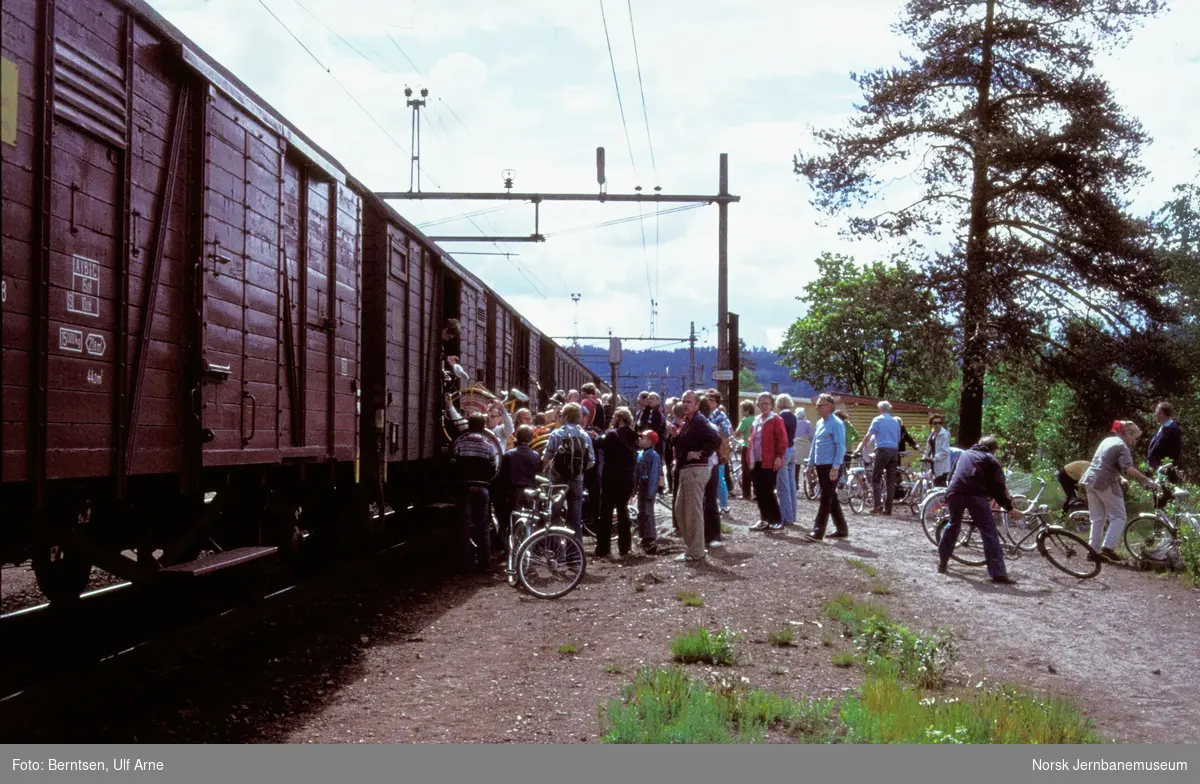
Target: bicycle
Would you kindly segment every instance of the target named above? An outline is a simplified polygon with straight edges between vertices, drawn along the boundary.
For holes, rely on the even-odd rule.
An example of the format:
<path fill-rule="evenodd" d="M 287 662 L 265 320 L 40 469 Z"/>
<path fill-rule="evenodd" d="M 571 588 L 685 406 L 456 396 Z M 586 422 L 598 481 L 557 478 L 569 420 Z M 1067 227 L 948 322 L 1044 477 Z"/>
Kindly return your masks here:
<path fill-rule="evenodd" d="M 1010 559 L 1015 560 L 1023 553 L 1035 549 L 1056 568 L 1079 579 L 1090 579 L 1099 574 L 1104 560 L 1082 537 L 1050 522 L 1052 513 L 1046 505 L 1039 505 L 1036 510 L 1022 516 L 1019 527 L 1013 525 L 1008 514 L 1000 514 L 1001 522 L 997 526 L 1002 548 Z M 976 566 L 987 564 L 982 549 L 982 539 L 978 537 L 974 523 L 968 518 L 962 521 L 957 543 L 951 558 L 965 565 Z M 950 523 L 949 515 L 938 523 L 938 536 Z M 993 501 L 993 513 L 1000 511 Z"/>
<path fill-rule="evenodd" d="M 1158 468 L 1154 477 L 1160 489 L 1155 498 L 1155 511 L 1141 513 L 1128 522 L 1123 533 L 1123 542 L 1126 550 L 1139 561 L 1169 561 L 1178 550 L 1181 524 L 1188 524 L 1200 534 L 1200 514 L 1186 512 L 1181 508 L 1190 498 L 1190 492 L 1185 488 L 1172 484 L 1165 475 L 1170 464 Z M 1168 513 L 1167 506 L 1173 504 L 1172 512 Z"/>
<path fill-rule="evenodd" d="M 519 584 L 533 596 L 544 599 L 561 598 L 578 586 L 585 574 L 586 562 L 585 551 L 570 527 L 554 523 L 564 515 L 567 485 L 555 485 L 546 477 L 536 476 L 537 486 L 523 492 L 524 507 L 512 513 L 509 529 L 506 575 L 510 587 Z"/>
<path fill-rule="evenodd" d="M 815 481 L 811 481 L 808 470 L 809 466 L 809 462 L 806 457 L 801 463 L 801 476 L 798 485 L 798 495 L 810 501 L 815 500 L 819 492 L 819 485 Z"/>
<path fill-rule="evenodd" d="M 914 516 L 918 514 L 921 506 L 929 492 L 933 487 L 932 460 L 925 458 L 921 460 L 923 467 L 919 472 L 915 472 L 910 469 L 902 468 L 900 472 L 903 478 L 899 484 L 902 494 L 895 502 L 901 505 L 907 505 Z"/>
<path fill-rule="evenodd" d="M 868 471 L 873 459 L 859 451 L 846 454 L 846 464 L 850 467 L 844 471 L 845 479 L 845 498 L 841 496 L 843 488 L 839 487 L 839 500 L 848 503 L 852 511 L 857 514 L 863 513 L 867 505 L 867 500 L 872 494 L 871 485 L 868 479 Z M 860 465 L 854 466 L 852 460 L 858 460 Z"/>
<path fill-rule="evenodd" d="M 920 525 L 924 530 L 926 538 L 936 545 L 942 519 L 950 514 L 946 504 L 946 487 L 932 487 L 920 504 Z M 1091 531 L 1092 521 L 1086 510 L 1077 509 L 1066 515 L 1066 525 L 1059 526 L 1074 534 L 1085 534 Z M 1034 510 L 1046 488 L 1046 480 L 1038 477 L 1039 488 L 1036 496 L 1031 499 L 1023 495 L 1013 495 L 1013 507 L 1023 515 L 1040 514 L 1040 510 Z M 997 528 L 1015 525 L 1007 512 L 1002 509 L 996 509 L 997 513 L 1000 518 Z M 1038 545 L 1030 542 L 1025 550 L 1031 550 Z"/>
<path fill-rule="evenodd" d="M 950 511 L 946 504 L 946 487 L 931 487 L 920 503 L 920 527 L 925 533 L 925 537 L 936 545 L 941 532 L 943 521 L 949 519 Z M 1018 492 L 1013 497 L 1013 508 L 1020 510 L 1022 514 L 1032 510 L 1032 505 L 1025 496 Z M 1004 480 L 1008 481 L 1013 474 L 1011 461 L 1004 471 Z M 1021 486 L 1024 480 L 1020 479 L 1014 481 L 1014 485 Z M 1000 510 L 1000 514 L 1005 515 L 1004 519 L 1007 523 L 1007 514 Z M 1045 481 L 1043 480 L 1041 489 L 1045 490 Z M 1040 490 L 1036 498 L 1042 497 Z M 1012 492 L 1011 486 L 1008 492 Z"/>

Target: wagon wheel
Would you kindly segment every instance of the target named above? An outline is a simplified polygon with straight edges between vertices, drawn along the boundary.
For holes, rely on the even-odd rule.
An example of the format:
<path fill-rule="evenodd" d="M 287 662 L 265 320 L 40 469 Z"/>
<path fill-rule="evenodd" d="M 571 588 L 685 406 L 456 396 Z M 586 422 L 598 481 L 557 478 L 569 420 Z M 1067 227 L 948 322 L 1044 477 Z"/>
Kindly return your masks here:
<path fill-rule="evenodd" d="M 84 556 L 55 537 L 38 545 L 31 560 L 39 590 L 54 605 L 69 605 L 78 601 L 90 578 L 92 565 Z M 90 502 L 84 502 L 76 513 L 76 519 L 71 527 L 76 528 L 89 522 L 92 514 Z"/>

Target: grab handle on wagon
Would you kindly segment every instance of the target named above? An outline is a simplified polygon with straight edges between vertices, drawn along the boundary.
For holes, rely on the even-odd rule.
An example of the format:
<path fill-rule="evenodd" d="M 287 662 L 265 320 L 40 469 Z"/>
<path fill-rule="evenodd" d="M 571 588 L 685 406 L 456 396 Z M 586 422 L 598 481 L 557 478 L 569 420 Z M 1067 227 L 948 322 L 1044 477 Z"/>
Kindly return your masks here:
<path fill-rule="evenodd" d="M 251 422 L 252 428 L 249 436 L 244 436 L 242 440 L 242 446 L 249 446 L 256 433 L 256 413 L 257 409 L 255 397 L 247 391 L 243 391 L 242 396 L 251 400 Z M 244 423 L 243 430 L 244 432 Z"/>

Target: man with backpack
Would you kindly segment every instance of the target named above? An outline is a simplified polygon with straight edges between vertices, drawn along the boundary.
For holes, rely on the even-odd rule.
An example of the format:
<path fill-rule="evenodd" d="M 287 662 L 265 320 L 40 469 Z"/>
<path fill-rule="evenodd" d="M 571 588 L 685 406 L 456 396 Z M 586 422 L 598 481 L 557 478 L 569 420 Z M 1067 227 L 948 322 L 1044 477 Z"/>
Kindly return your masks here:
<path fill-rule="evenodd" d="M 566 499 L 570 526 L 575 530 L 576 539 L 582 544 L 582 499 L 584 474 L 596 461 L 591 439 L 580 426 L 581 410 L 578 403 L 567 403 L 561 410 L 562 425 L 550 434 L 543 452 L 543 461 L 547 469 L 552 471 L 551 478 L 557 483 L 567 485 Z"/>

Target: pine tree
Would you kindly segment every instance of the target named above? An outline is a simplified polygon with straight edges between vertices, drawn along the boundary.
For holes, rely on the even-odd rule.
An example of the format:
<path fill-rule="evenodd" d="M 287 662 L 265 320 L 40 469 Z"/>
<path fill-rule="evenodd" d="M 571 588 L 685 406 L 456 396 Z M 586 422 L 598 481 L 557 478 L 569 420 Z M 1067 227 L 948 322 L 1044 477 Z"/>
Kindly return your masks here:
<path fill-rule="evenodd" d="M 1068 376 L 1096 339 L 1119 355 L 1087 366 L 1087 372 L 1112 374 L 1128 346 L 1137 346 L 1143 360 L 1160 354 L 1164 346 L 1153 338 L 1156 324 L 1173 319 L 1173 311 L 1160 298 L 1165 264 L 1151 242 L 1147 223 L 1128 214 L 1124 194 L 1145 176 L 1135 157 L 1148 139 L 1138 123 L 1124 116 L 1106 83 L 1092 72 L 1095 52 L 1124 42 L 1141 19 L 1159 13 L 1166 5 L 1153 0 L 909 0 L 897 29 L 914 43 L 921 55 L 904 59 L 904 67 L 854 76 L 866 98 L 846 130 L 818 130 L 816 137 L 828 153 L 795 159 L 795 169 L 812 183 L 818 207 L 835 214 L 877 196 L 886 186 L 876 175 L 884 168 L 915 157 L 923 183 L 921 197 L 912 204 L 869 217 L 853 214 L 848 225 L 851 233 L 879 237 L 945 230 L 955 237 L 951 251 L 930 258 L 927 271 L 946 303 L 957 310 L 962 374 L 958 442 L 969 445 L 981 434 L 985 371 L 1005 351 L 1037 357 L 1047 367 Z M 1159 364 L 1142 362 L 1142 369 L 1153 373 Z"/>

